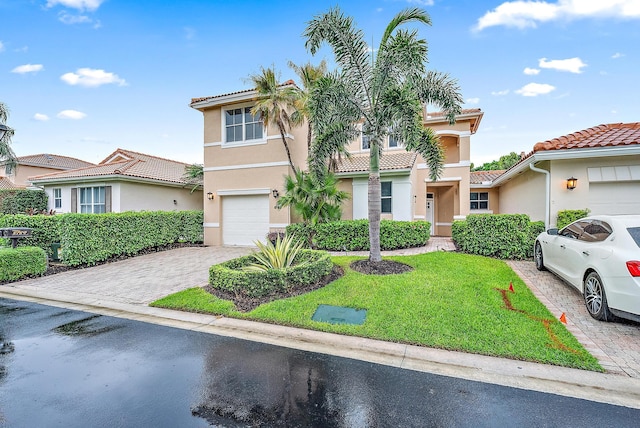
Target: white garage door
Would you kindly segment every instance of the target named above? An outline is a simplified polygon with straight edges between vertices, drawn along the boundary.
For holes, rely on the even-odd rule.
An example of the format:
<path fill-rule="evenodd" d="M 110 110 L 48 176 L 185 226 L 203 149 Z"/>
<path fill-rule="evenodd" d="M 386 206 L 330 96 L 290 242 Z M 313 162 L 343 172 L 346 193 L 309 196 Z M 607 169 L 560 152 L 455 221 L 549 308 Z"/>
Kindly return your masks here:
<path fill-rule="evenodd" d="M 589 183 L 589 207 L 592 215 L 603 214 L 608 214 L 612 215 L 621 214 L 640 214 L 640 182 L 612 182 L 608 183 Z"/>
<path fill-rule="evenodd" d="M 222 232 L 224 245 L 253 246 L 255 240 L 265 241 L 266 235 L 269 231 L 269 202 L 268 195 L 245 195 L 241 196 L 224 196 L 222 199 Z"/>

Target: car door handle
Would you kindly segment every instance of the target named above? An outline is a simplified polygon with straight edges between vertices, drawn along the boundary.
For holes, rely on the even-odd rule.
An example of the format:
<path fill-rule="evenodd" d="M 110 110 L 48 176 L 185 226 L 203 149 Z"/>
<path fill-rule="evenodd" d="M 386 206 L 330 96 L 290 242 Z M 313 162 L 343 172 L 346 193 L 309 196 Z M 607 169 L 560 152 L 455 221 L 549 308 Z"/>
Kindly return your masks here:
<path fill-rule="evenodd" d="M 564 244 L 560 245 L 560 248 L 565 249 L 566 248 Z"/>
<path fill-rule="evenodd" d="M 589 252 L 587 251 L 582 251 L 582 254 L 586 255 L 584 256 L 589 256 Z"/>

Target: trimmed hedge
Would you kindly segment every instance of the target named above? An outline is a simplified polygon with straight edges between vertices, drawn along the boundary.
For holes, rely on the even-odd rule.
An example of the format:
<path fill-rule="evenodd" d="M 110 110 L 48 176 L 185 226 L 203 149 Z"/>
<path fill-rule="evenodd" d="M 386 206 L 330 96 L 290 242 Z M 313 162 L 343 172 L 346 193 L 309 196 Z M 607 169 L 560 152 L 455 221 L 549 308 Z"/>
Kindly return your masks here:
<path fill-rule="evenodd" d="M 176 212 L 154 211 L 152 212 L 134 212 L 95 214 L 66 214 L 60 216 L 62 258 L 65 263 L 73 266 L 85 264 L 91 265 L 114 256 L 127 255 L 132 255 L 148 248 L 159 247 L 177 242 L 185 242 L 196 243 L 203 241 L 203 211 L 184 211 Z"/>
<path fill-rule="evenodd" d="M 0 248 L 0 281 L 14 281 L 30 275 L 41 275 L 47 270 L 47 255 L 43 249 L 36 247 L 19 247 L 17 248 Z"/>
<path fill-rule="evenodd" d="M 50 253 L 51 244 L 55 242 L 60 242 L 61 236 L 60 222 L 62 215 L 57 216 L 39 215 L 32 216 L 23 214 L 9 215 L 4 215 L 0 214 L 0 228 L 13 227 L 27 227 L 32 229 L 32 237 L 18 240 L 18 246 L 22 247 L 27 246 L 37 246 Z"/>
<path fill-rule="evenodd" d="M 531 222 L 528 216 L 524 214 L 474 214 L 469 216 L 463 221 L 455 221 L 452 226 L 452 238 L 457 247 L 462 251 L 467 253 L 503 259 L 523 259 L 532 257 L 535 238 L 544 228 L 544 222 Z"/>
<path fill-rule="evenodd" d="M 558 211 L 557 220 L 557 228 L 560 229 L 575 221 L 588 216 L 590 211 L 589 209 L 585 209 L 581 210 L 566 210 Z"/>
<path fill-rule="evenodd" d="M 314 248 L 331 251 L 364 251 L 369 250 L 369 231 L 368 220 L 343 220 L 333 222 L 319 223 L 314 226 L 302 223 L 292 224 L 286 227 L 287 234 L 294 234 L 304 240 Z M 430 223 L 425 221 L 403 221 L 381 220 L 380 229 L 381 250 L 390 250 L 415 247 L 425 245 L 430 237 Z"/>
<path fill-rule="evenodd" d="M 0 190 L 0 212 L 6 214 L 23 214 L 30 210 L 37 212 L 47 211 L 48 197 L 44 190 L 38 190 L 10 189 L 8 190 Z"/>
<path fill-rule="evenodd" d="M 271 295 L 278 292 L 291 291 L 299 287 L 308 285 L 316 282 L 331 272 L 333 266 L 329 255 L 326 251 L 302 250 L 296 259 L 297 264 L 285 269 L 271 269 L 262 272 L 250 271 L 243 271 L 241 268 L 257 261 L 252 255 L 236 258 L 223 263 L 211 266 L 209 272 L 209 283 L 213 288 L 239 295 L 253 298 Z"/>

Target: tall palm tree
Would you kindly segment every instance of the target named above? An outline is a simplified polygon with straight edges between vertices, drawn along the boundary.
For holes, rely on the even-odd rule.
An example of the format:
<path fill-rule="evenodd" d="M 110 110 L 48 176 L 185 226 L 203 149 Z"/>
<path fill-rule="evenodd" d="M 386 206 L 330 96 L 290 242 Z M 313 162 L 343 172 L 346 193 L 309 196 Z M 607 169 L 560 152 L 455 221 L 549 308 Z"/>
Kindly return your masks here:
<path fill-rule="evenodd" d="M 432 104 L 443 109 L 450 123 L 454 122 L 463 101 L 457 83 L 446 74 L 426 70 L 427 56 L 427 42 L 418 37 L 417 30 L 403 30 L 398 27 L 411 21 L 431 25 L 429 14 L 418 8 L 409 8 L 398 13 L 386 27 L 375 56 L 365 41 L 363 32 L 355 28 L 351 17 L 345 17 L 337 6 L 311 20 L 304 33 L 307 48 L 314 55 L 325 42 L 331 47 L 340 70 L 327 80 L 327 99 L 338 109 L 343 108 L 359 113 L 351 119 L 362 120 L 362 134 L 369 137 L 370 151 L 368 190 L 368 206 L 370 249 L 370 262 L 381 262 L 380 243 L 380 224 L 381 202 L 379 163 L 382 145 L 386 136 L 391 135 L 403 142 L 407 150 L 415 150 L 422 155 L 429 166 L 431 178 L 436 178 L 441 174 L 443 166 L 443 152 L 436 134 L 422 124 L 422 104 Z M 326 130 L 342 141 L 354 128 L 344 124 L 327 125 Z"/>
<path fill-rule="evenodd" d="M 276 72 L 271 68 L 261 68 L 260 74 L 252 74 L 249 77 L 253 84 L 258 96 L 255 106 L 251 109 L 251 114 L 259 116 L 263 122 L 264 126 L 276 125 L 280 133 L 282 142 L 286 152 L 290 166 L 295 172 L 295 167 L 292 160 L 290 150 L 286 138 L 286 134 L 289 129 L 296 124 L 292 119 L 290 112 L 294 112 L 299 94 L 294 85 L 284 84 L 280 84 Z"/>
<path fill-rule="evenodd" d="M 10 127 L 6 126 L 7 121 L 9 116 L 9 110 L 5 103 L 0 102 L 0 125 L 3 125 L 2 130 L 5 131 L 3 136 L 0 139 L 0 162 L 5 165 L 15 166 L 16 156 L 11 147 L 11 139 L 13 135 L 14 131 Z"/>
<path fill-rule="evenodd" d="M 301 66 L 297 65 L 291 61 L 288 62 L 289 67 L 293 69 L 298 76 L 302 87 L 298 89 L 298 99 L 296 103 L 296 111 L 293 116 L 297 123 L 301 123 L 306 119 L 308 124 L 307 141 L 307 148 L 310 153 L 313 130 L 313 126 L 312 119 L 309 108 L 310 99 L 312 90 L 318 81 L 326 74 L 327 70 L 326 60 L 322 60 L 318 66 L 314 66 L 309 62 Z"/>

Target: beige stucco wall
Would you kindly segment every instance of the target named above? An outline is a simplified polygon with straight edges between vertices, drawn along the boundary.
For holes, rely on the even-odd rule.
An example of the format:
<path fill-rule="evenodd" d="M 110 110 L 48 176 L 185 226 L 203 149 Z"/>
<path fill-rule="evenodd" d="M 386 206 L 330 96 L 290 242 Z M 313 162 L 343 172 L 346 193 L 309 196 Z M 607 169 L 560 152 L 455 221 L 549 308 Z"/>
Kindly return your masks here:
<path fill-rule="evenodd" d="M 123 182 L 119 184 L 119 199 L 120 203 L 119 212 L 130 211 L 170 211 L 203 210 L 203 194 L 201 190 L 196 190 L 191 194 L 191 188 L 172 187 L 130 182 Z M 112 199 L 116 201 L 115 193 L 112 187 Z"/>
<path fill-rule="evenodd" d="M 528 214 L 532 221 L 545 221 L 545 175 L 530 170 L 526 170 L 501 186 L 499 194 L 499 213 L 508 214 Z M 543 169 L 549 168 L 548 167 L 537 165 Z"/>
<path fill-rule="evenodd" d="M 6 169 L 3 165 L 0 169 L 0 176 L 5 176 L 11 180 L 14 183 L 21 186 L 28 186 L 31 184 L 28 178 L 34 176 L 42 175 L 51 173 L 60 172 L 62 169 L 47 168 L 43 167 L 39 167 L 27 165 L 16 165 L 15 169 L 11 175 L 6 175 L 5 173 Z"/>

